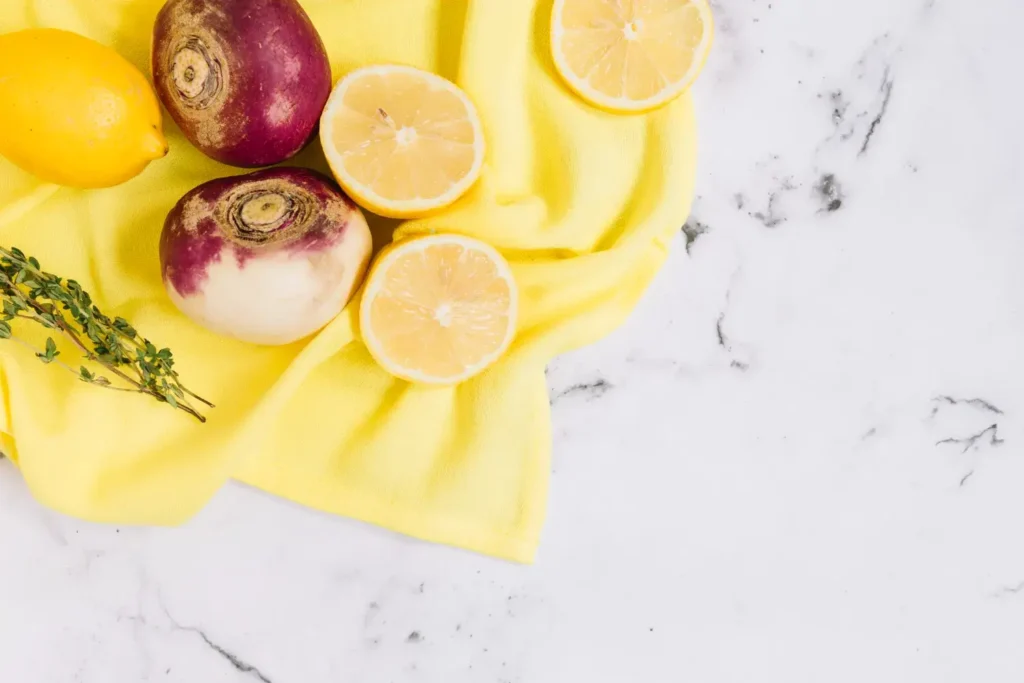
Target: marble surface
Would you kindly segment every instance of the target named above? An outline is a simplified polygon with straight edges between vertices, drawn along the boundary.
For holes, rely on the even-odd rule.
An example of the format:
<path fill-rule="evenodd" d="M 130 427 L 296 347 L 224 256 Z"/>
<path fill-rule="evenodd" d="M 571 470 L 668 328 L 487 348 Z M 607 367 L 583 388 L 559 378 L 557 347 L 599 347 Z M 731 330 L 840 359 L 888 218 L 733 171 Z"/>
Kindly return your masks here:
<path fill-rule="evenodd" d="M 0 463 L 0 679 L 22 683 L 211 683 L 672 681 L 790 683 L 1018 682 L 1024 679 L 1024 274 L 1024 129 L 1021 125 L 1024 5 L 1018 0 L 717 0 L 718 41 L 696 93 L 701 125 L 700 196 L 665 268 L 627 326 L 601 344 L 559 360 L 550 368 L 555 436 L 549 519 L 537 565 L 522 567 L 404 538 L 355 522 L 319 515 L 239 486 L 230 486 L 191 524 L 175 530 L 113 529 L 62 518 L 35 505 L 10 463 Z"/>

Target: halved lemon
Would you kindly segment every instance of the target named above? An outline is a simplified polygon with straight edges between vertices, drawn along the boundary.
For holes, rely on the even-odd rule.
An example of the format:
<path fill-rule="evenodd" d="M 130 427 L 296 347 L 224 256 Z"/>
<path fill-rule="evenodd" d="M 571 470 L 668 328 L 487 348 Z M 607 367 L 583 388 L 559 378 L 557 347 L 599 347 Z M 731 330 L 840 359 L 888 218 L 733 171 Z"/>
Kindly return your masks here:
<path fill-rule="evenodd" d="M 551 40 L 554 62 L 563 79 L 584 99 L 604 109 L 615 112 L 633 112 L 646 111 L 662 105 L 677 97 L 690 86 L 702 70 L 712 43 L 713 19 L 707 0 L 555 0 L 552 19 Z"/>
<path fill-rule="evenodd" d="M 327 104 L 321 120 L 321 140 L 327 160 L 337 180 L 353 199 L 374 213 L 395 218 L 409 218 L 428 214 L 453 203 L 470 188 L 480 175 L 484 156 L 483 128 L 477 110 L 466 94 L 454 84 L 439 76 L 413 67 L 393 65 L 382 65 L 363 68 L 350 73 L 337 84 Z"/>
<path fill-rule="evenodd" d="M 385 370 L 401 378 L 420 383 L 450 385 L 464 381 L 480 373 L 501 357 L 512 342 L 515 333 L 518 304 L 517 288 L 508 263 L 494 248 L 477 240 L 457 235 L 430 235 L 399 242 L 385 250 L 374 265 L 368 278 L 360 310 L 362 336 L 372 356 Z"/>

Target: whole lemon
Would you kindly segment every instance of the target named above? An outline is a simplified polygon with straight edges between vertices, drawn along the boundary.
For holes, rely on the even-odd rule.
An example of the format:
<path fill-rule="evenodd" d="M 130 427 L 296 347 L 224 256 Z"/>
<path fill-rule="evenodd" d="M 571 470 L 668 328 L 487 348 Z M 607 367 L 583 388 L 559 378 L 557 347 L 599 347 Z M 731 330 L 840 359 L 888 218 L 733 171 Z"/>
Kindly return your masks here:
<path fill-rule="evenodd" d="M 112 187 L 138 175 L 150 162 L 166 155 L 169 147 L 163 134 L 159 103 L 144 74 L 113 50 L 78 34 L 55 29 L 30 29 L 0 36 L 0 153 L 18 166 L 48 182 L 79 188 Z"/>

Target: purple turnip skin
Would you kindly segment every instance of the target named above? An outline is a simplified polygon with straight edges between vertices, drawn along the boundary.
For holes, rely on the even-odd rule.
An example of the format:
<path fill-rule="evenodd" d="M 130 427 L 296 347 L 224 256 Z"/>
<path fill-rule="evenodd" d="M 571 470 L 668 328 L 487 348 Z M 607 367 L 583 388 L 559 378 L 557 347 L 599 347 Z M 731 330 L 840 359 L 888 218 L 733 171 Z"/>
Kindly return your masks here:
<path fill-rule="evenodd" d="M 326 176 L 304 168 L 276 168 L 208 182 L 188 192 L 168 214 L 160 240 L 160 260 L 164 283 L 173 302 L 183 313 L 207 329 L 251 343 L 277 345 L 295 342 L 319 330 L 342 311 L 362 281 L 369 261 L 373 241 L 362 211 Z"/>
<path fill-rule="evenodd" d="M 331 91 L 331 70 L 325 47 L 311 20 L 296 0 L 169 0 L 159 13 L 154 28 L 152 63 L 154 80 L 159 97 L 187 138 L 207 155 L 222 163 L 249 168 L 273 165 L 294 156 L 315 136 L 322 111 Z"/>

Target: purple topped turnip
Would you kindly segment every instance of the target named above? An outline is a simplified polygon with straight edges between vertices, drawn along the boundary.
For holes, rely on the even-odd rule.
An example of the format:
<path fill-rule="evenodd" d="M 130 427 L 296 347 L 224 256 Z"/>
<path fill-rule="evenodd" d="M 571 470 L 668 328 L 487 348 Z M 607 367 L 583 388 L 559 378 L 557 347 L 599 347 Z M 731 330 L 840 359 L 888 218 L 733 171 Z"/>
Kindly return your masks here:
<path fill-rule="evenodd" d="M 172 301 L 192 320 L 213 331 L 253 343 L 275 345 L 291 343 L 312 334 L 338 316 L 362 281 L 371 253 L 372 239 L 363 213 L 331 180 L 316 172 L 297 168 L 276 168 L 208 182 L 187 193 L 167 216 L 159 245 L 163 279 Z"/>
<path fill-rule="evenodd" d="M 155 24 L 152 57 L 153 76 L 159 97 L 187 138 L 205 154 L 223 163 L 244 167 L 268 166 L 284 161 L 299 152 L 313 137 L 332 86 L 330 66 L 324 45 L 311 21 L 296 0 L 169 0 L 159 13 Z"/>

